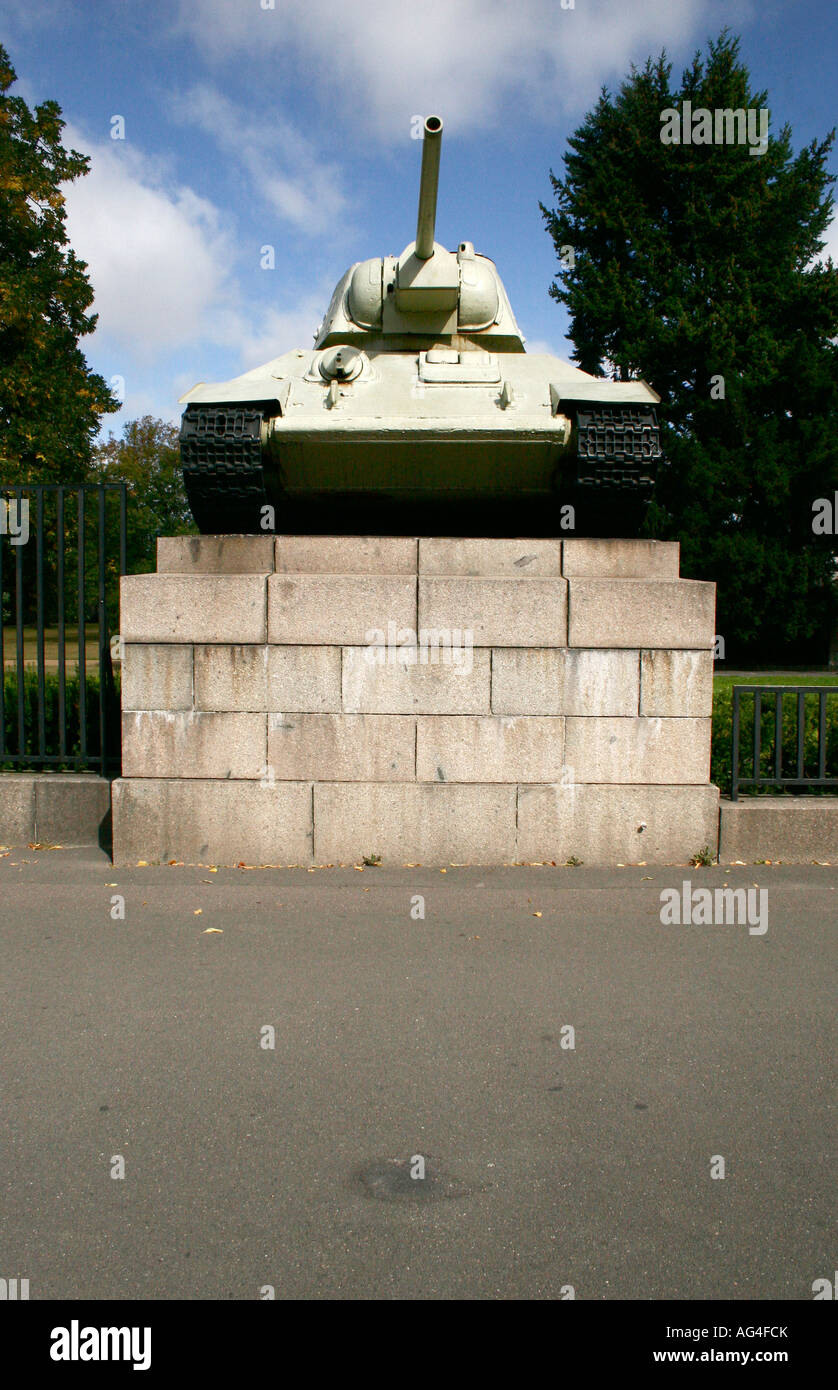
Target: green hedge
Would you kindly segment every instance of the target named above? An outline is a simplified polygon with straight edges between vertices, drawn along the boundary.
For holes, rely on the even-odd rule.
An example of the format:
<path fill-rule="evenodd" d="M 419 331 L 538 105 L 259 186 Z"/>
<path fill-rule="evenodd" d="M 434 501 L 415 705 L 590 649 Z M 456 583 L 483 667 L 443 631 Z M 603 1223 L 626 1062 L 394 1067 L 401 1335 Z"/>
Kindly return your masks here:
<path fill-rule="evenodd" d="M 24 752 L 37 758 L 39 747 L 39 710 L 37 669 L 33 667 L 25 667 L 23 679 L 24 709 L 24 748 L 20 750 L 18 736 L 18 685 L 16 672 L 6 672 L 3 680 L 4 702 L 3 714 L 5 749 L 13 753 Z M 66 750 L 69 757 L 79 756 L 81 752 L 80 721 L 80 682 L 77 671 L 67 674 L 65 682 Z M 46 672 L 44 679 L 45 748 L 48 753 L 57 753 L 59 748 L 59 682 L 57 672 Z M 98 755 L 100 734 L 99 711 L 99 673 L 85 674 L 87 751 Z M 0 771 L 14 771 L 16 765 L 4 762 L 0 753 Z M 61 770 L 64 765 L 44 764 L 45 769 Z M 114 673 L 118 691 L 119 670 Z"/>
<path fill-rule="evenodd" d="M 712 731 L 711 780 L 719 786 L 724 796 L 730 793 L 732 761 L 732 684 L 718 684 L 714 687 Z M 797 776 L 797 695 L 790 693 L 783 696 L 783 747 L 782 772 L 784 776 Z M 740 696 L 740 744 L 739 775 L 753 776 L 754 696 Z M 818 698 L 808 694 L 805 698 L 804 742 L 804 775 L 818 775 Z M 762 775 L 774 775 L 775 705 L 773 694 L 762 699 L 760 770 Z M 826 776 L 838 777 L 838 686 L 835 694 L 826 698 Z M 788 794 L 796 789 L 760 788 L 760 794 Z M 808 793 L 829 794 L 829 789 L 809 788 Z M 743 788 L 743 794 L 752 794 L 753 788 Z"/>

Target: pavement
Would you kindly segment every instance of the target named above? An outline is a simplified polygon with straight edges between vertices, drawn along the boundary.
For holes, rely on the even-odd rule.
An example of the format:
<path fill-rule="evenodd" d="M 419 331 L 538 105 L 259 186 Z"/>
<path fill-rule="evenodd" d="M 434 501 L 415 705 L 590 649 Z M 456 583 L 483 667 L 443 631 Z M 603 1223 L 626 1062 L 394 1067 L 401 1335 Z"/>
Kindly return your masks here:
<path fill-rule="evenodd" d="M 3 1108 L 0 1144 L 0 1278 L 28 1278 L 31 1299 L 297 1299 L 673 1299 L 812 1300 L 812 1282 L 835 1271 L 834 1192 L 835 929 L 838 868 L 765 865 L 728 868 L 383 867 L 261 870 L 179 866 L 118 870 L 98 850 L 5 851 L 0 858 L 0 1032 Z M 768 929 L 760 936 L 745 925 L 663 925 L 661 891 L 695 885 L 767 888 Z"/>

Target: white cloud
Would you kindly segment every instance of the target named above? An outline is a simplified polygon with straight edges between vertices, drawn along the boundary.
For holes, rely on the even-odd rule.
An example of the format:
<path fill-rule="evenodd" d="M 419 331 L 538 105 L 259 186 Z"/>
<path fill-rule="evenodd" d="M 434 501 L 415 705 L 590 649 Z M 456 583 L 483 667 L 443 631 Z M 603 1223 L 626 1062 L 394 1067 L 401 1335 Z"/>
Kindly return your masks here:
<path fill-rule="evenodd" d="M 527 353 L 534 355 L 547 355 L 557 357 L 563 356 L 563 353 L 559 351 L 553 342 L 543 339 L 531 339 L 527 338 L 526 345 Z M 563 345 L 565 353 L 567 349 L 566 341 Z"/>
<path fill-rule="evenodd" d="M 98 439 L 104 441 L 112 434 L 119 438 L 126 423 L 149 415 L 174 425 L 179 425 L 184 407 L 177 405 L 174 393 L 165 393 L 163 397 L 152 381 L 129 388 L 122 410 L 118 412 L 101 417 Z"/>
<path fill-rule="evenodd" d="M 98 332 L 114 341 L 132 359 L 141 360 L 200 340 L 211 328 L 213 316 L 230 297 L 229 269 L 232 259 L 230 234 L 213 204 L 188 187 L 166 185 L 159 165 L 124 142 L 92 142 L 70 125 L 65 132 L 65 143 L 91 156 L 90 173 L 65 188 L 68 232 L 74 251 L 87 262 L 99 320 Z"/>
<path fill-rule="evenodd" d="M 230 164 L 237 163 L 242 167 L 253 198 L 262 198 L 276 214 L 306 234 L 319 235 L 343 220 L 344 231 L 347 200 L 341 186 L 342 174 L 338 166 L 327 161 L 300 130 L 276 111 L 270 117 L 244 112 L 220 91 L 206 84 L 199 84 L 172 98 L 171 105 L 176 118 L 195 126 L 212 136 Z"/>
<path fill-rule="evenodd" d="M 61 27 L 68 17 L 68 5 L 65 0 L 39 0 L 39 4 L 33 5 L 30 0 L 4 0 L 5 23 L 9 30 L 25 33 L 39 29 L 49 29 L 53 31 Z"/>
<path fill-rule="evenodd" d="M 349 137 L 354 129 L 373 130 L 384 139 L 404 139 L 410 115 L 438 109 L 452 129 L 481 128 L 513 120 L 521 109 L 548 119 L 558 110 L 575 111 L 589 104 L 603 81 L 619 81 L 632 61 L 703 38 L 718 27 L 718 9 L 713 0 L 646 0 L 641 4 L 617 0 L 576 0 L 571 10 L 554 0 L 468 0 L 422 0 L 421 4 L 393 6 L 389 0 L 364 0 L 361 4 L 335 5 L 332 0 L 278 0 L 274 10 L 232 0 L 181 0 L 178 23 L 214 61 L 242 53 L 302 68 L 335 113 L 336 139 Z M 751 0 L 728 0 L 724 21 L 735 24 L 753 12 Z"/>
<path fill-rule="evenodd" d="M 334 286 L 330 284 L 302 294 L 299 300 L 285 309 L 263 308 L 256 318 L 238 313 L 229 316 L 228 340 L 234 342 L 244 365 L 243 369 L 252 369 L 291 349 L 312 347 L 314 334 L 323 316 Z"/>
<path fill-rule="evenodd" d="M 237 241 L 232 221 L 209 200 L 173 178 L 168 162 L 151 158 L 126 143 L 92 141 L 70 124 L 65 131 L 65 144 L 91 156 L 90 173 L 65 188 L 68 236 L 75 253 L 87 263 L 98 321 L 95 333 L 80 343 L 93 368 L 110 380 L 117 374 L 124 379 L 125 401 L 120 413 L 102 418 L 102 433 L 119 432 L 125 421 L 148 412 L 176 422 L 181 414 L 177 398 L 203 374 L 207 380 L 227 379 L 295 347 L 308 347 L 333 289 L 331 282 L 310 286 L 279 308 L 243 293 L 236 274 Z M 275 294 L 275 276 L 264 275 L 271 292 Z"/>
<path fill-rule="evenodd" d="M 65 188 L 68 232 L 73 249 L 86 263 L 95 298 L 93 309 L 100 317 L 95 337 L 115 347 L 127 361 L 145 364 L 190 346 L 213 344 L 228 350 L 233 370 L 253 366 L 294 346 L 308 346 L 334 286 L 324 282 L 303 292 L 298 301 L 283 309 L 255 304 L 242 294 L 235 275 L 237 242 L 232 225 L 211 201 L 166 178 L 163 166 L 122 142 L 92 142 L 72 126 L 67 126 L 64 143 L 92 156 L 89 174 Z"/>

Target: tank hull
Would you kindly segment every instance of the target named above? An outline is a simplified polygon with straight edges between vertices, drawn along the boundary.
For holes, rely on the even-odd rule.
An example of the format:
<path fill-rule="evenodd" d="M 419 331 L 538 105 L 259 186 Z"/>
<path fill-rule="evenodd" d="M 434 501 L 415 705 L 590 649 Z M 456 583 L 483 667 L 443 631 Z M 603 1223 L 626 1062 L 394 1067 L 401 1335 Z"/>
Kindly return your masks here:
<path fill-rule="evenodd" d="M 556 530 L 558 510 L 568 502 L 592 518 L 584 527 L 592 535 L 595 511 L 602 517 L 610 493 L 637 508 L 650 490 L 660 446 L 653 406 L 658 396 L 643 382 L 615 383 L 592 377 L 553 356 L 428 349 L 410 352 L 366 351 L 351 381 L 328 380 L 321 370 L 323 352 L 295 350 L 231 382 L 198 386 L 186 395 L 181 447 L 187 493 L 200 530 L 220 533 L 291 529 L 350 534 L 379 528 L 395 533 L 502 534 L 514 513 L 531 535 L 541 517 L 549 534 Z"/>

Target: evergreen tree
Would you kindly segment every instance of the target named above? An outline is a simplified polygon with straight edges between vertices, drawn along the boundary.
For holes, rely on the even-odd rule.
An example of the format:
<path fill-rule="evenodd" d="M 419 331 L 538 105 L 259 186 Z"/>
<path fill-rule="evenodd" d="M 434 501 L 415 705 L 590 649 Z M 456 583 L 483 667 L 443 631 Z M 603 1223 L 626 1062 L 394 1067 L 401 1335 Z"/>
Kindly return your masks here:
<path fill-rule="evenodd" d="M 606 91 L 569 141 L 563 180 L 549 174 L 557 206 L 541 209 L 563 267 L 549 293 L 569 308 L 577 364 L 595 374 L 644 377 L 660 394 L 665 457 L 645 527 L 648 534 L 681 540 L 683 574 L 718 583 L 717 631 L 726 637 L 728 659 L 792 660 L 825 654 L 824 636 L 833 606 L 834 539 L 813 536 L 813 504 L 838 488 L 838 267 L 815 263 L 833 210 L 827 161 L 835 131 L 793 155 L 789 126 L 769 134 L 765 153 L 752 153 L 749 143 L 666 143 L 664 113 L 689 101 L 694 111 L 767 108 L 767 93 L 754 91 L 737 40 L 726 31 L 688 66 L 676 91 L 665 54 L 632 72 L 615 96 Z"/>
<path fill-rule="evenodd" d="M 61 186 L 82 176 L 90 166 L 87 157 L 63 147 L 61 111 L 54 101 L 44 102 L 31 112 L 22 98 L 8 94 L 17 77 L 6 50 L 0 45 L 0 482 L 79 482 L 84 475 L 102 414 L 119 408 L 103 377 L 90 372 L 77 340 L 95 329 L 96 316 L 87 312 L 93 299 L 84 264 L 70 250 L 65 228 L 65 204 Z"/>

